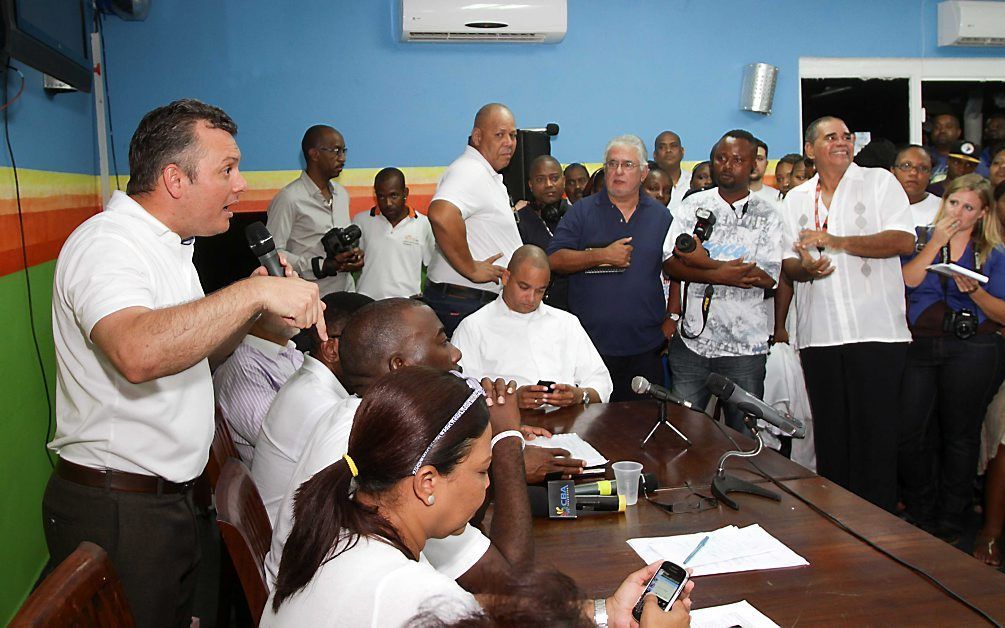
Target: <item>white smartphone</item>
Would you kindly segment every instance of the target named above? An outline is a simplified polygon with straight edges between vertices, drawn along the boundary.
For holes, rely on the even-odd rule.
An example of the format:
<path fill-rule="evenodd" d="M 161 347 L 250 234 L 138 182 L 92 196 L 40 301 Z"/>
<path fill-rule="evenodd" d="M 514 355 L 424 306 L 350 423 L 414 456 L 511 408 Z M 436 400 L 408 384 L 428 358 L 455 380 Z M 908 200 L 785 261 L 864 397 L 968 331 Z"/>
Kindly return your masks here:
<path fill-rule="evenodd" d="M 656 594 L 658 605 L 664 612 L 668 612 L 681 593 L 688 580 L 688 573 L 684 568 L 670 561 L 664 561 L 647 585 L 633 609 L 633 615 L 636 621 L 640 623 L 645 596 L 650 593 Z"/>

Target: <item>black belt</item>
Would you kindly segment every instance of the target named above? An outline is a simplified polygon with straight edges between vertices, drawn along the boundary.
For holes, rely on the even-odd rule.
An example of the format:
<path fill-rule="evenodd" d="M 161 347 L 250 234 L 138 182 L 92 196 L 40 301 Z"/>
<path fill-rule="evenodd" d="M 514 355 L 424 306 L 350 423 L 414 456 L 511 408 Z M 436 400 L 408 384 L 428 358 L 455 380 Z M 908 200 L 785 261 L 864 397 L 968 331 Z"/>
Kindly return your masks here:
<path fill-rule="evenodd" d="M 172 482 L 158 476 L 152 476 L 125 472 L 114 470 L 106 470 L 96 469 L 60 459 L 56 467 L 56 474 L 61 478 L 74 483 L 94 488 L 104 488 L 110 490 L 134 493 L 165 494 L 174 494 L 187 492 L 194 485 L 195 479 L 182 483 Z"/>
<path fill-rule="evenodd" d="M 499 295 L 493 292 L 452 284 L 427 281 L 426 290 L 433 293 L 437 293 L 445 296 L 463 299 L 477 300 L 482 303 L 488 303 L 495 300 Z"/>

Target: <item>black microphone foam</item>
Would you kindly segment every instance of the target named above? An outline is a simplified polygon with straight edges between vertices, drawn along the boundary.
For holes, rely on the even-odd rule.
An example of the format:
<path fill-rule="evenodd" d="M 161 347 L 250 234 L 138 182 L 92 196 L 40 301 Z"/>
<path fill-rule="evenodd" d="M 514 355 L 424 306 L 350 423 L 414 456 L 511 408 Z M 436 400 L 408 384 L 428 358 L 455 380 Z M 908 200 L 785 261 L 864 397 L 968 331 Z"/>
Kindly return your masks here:
<path fill-rule="evenodd" d="M 559 133 L 559 125 L 555 123 L 548 123 L 546 126 L 546 131 L 547 135 L 552 136 L 557 136 Z"/>
<path fill-rule="evenodd" d="M 256 221 L 246 227 L 245 233 L 247 241 L 252 252 L 258 259 L 262 266 L 266 268 L 269 275 L 279 277 L 286 276 L 280 262 L 272 235 L 261 221 Z"/>

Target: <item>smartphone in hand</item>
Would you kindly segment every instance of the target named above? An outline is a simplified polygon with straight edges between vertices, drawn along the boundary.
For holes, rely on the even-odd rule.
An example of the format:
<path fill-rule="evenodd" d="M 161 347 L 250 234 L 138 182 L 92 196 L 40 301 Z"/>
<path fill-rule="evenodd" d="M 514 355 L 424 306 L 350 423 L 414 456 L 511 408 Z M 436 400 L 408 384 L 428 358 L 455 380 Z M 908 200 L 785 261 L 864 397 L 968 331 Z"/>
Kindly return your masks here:
<path fill-rule="evenodd" d="M 681 593 L 688 580 L 688 572 L 682 567 L 669 561 L 664 561 L 647 585 L 632 611 L 633 616 L 637 622 L 641 622 L 641 617 L 646 595 L 651 593 L 656 594 L 658 605 L 664 612 L 668 612 Z"/>

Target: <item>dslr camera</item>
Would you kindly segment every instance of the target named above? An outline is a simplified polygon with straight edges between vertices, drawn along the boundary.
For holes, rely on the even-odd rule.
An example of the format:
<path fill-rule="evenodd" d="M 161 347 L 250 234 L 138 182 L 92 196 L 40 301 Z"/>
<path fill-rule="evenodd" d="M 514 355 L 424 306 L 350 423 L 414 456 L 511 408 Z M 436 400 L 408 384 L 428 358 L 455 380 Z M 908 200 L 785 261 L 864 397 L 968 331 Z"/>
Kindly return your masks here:
<path fill-rule="evenodd" d="M 966 340 L 976 335 L 978 327 L 978 318 L 974 312 L 964 308 L 959 311 L 947 311 L 943 320 L 943 331 L 952 333 L 958 338 L 962 340 Z"/>
<path fill-rule="evenodd" d="M 321 243 L 325 251 L 326 258 L 316 257 L 312 259 L 312 269 L 317 279 L 329 276 L 323 269 L 324 263 L 329 260 L 334 259 L 337 255 L 351 250 L 357 246 L 361 237 L 361 230 L 358 225 L 352 224 L 345 227 L 335 227 L 329 230 L 321 239 Z"/>
<path fill-rule="evenodd" d="M 696 223 L 692 234 L 682 234 L 677 237 L 675 244 L 677 249 L 684 253 L 689 253 L 695 250 L 697 246 L 696 237 L 703 242 L 707 242 L 711 237 L 716 220 L 715 215 L 709 210 L 703 208 L 699 208 L 695 210 Z"/>

